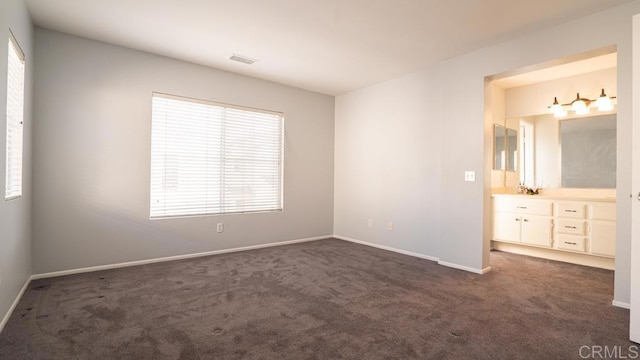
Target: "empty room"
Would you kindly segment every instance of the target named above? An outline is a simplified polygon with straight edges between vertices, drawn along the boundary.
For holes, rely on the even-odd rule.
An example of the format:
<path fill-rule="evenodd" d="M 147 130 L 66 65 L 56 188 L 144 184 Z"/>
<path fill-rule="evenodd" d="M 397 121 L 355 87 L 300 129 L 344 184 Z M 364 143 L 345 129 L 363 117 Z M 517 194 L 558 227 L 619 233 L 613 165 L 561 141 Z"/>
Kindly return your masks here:
<path fill-rule="evenodd" d="M 1 0 L 0 25 L 5 42 L 0 51 L 0 245 L 0 359 L 640 359 L 640 0 L 336 1 Z"/>

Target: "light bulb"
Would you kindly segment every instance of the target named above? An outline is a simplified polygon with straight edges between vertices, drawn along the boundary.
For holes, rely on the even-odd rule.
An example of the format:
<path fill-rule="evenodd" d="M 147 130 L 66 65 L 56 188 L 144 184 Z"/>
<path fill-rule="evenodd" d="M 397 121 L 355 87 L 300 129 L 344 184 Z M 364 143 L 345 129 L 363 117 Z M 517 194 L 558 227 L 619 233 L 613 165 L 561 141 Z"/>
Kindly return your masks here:
<path fill-rule="evenodd" d="M 561 109 L 553 114 L 555 118 L 560 118 L 564 117 L 568 115 L 567 111 Z"/>
<path fill-rule="evenodd" d="M 563 109 L 562 105 L 558 103 L 557 97 L 554 97 L 554 101 L 552 105 L 550 106 L 549 107 L 549 113 L 553 114 L 556 118 L 558 118 L 563 117 L 567 115 L 567 112 Z"/>
<path fill-rule="evenodd" d="M 600 96 L 596 101 L 596 107 L 597 105 L 599 111 L 609 111 L 613 110 L 613 105 L 611 99 L 605 93 L 603 88 Z"/>
<path fill-rule="evenodd" d="M 577 95 L 576 101 L 575 99 L 571 104 L 571 107 L 574 112 L 578 115 L 584 115 L 589 113 L 589 109 L 585 101 L 581 99 L 579 93 Z"/>

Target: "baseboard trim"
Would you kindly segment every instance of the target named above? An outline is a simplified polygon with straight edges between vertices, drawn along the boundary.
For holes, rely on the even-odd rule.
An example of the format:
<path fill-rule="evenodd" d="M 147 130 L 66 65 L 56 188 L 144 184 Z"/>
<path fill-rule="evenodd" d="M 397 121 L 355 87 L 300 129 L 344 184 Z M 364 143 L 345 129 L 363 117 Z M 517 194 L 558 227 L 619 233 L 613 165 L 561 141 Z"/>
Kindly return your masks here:
<path fill-rule="evenodd" d="M 245 251 L 273 247 L 320 240 L 331 238 L 332 235 L 313 237 L 279 242 L 256 245 L 236 248 L 224 249 L 204 252 L 181 255 L 150 259 L 127 262 L 74 269 L 36 274 L 30 277 L 34 280 L 76 274 L 99 271 L 134 266 L 163 262 L 180 260 L 208 256 Z"/>
<path fill-rule="evenodd" d="M 630 309 L 631 307 L 630 303 L 623 302 L 615 300 L 613 300 L 612 303 L 612 305 L 618 307 L 626 309 Z"/>
<path fill-rule="evenodd" d="M 438 262 L 438 258 L 436 257 L 426 255 L 414 252 L 399 249 L 387 246 L 371 243 L 347 237 L 337 235 L 333 235 L 333 239 L 334 238 L 363 245 L 381 249 L 402 254 L 424 259 L 432 261 Z"/>
<path fill-rule="evenodd" d="M 487 267 L 483 269 L 478 269 L 443 261 L 441 261 L 438 257 L 430 256 L 418 253 L 395 248 L 383 245 L 368 242 L 352 238 L 334 234 L 333 237 L 334 238 L 350 242 L 381 249 L 406 255 L 424 259 L 437 262 L 440 265 L 446 266 L 448 267 L 466 271 L 478 274 L 484 274 L 491 271 L 491 267 Z"/>
<path fill-rule="evenodd" d="M 18 294 L 16 298 L 10 307 L 0 323 L 0 333 L 2 332 L 5 326 L 16 307 L 29 285 L 33 277 L 31 275 L 25 282 L 25 283 Z"/>
<path fill-rule="evenodd" d="M 438 264 L 441 265 L 452 268 L 466 271 L 482 275 L 490 271 L 492 267 L 487 267 L 483 269 L 479 269 L 466 266 L 444 261 L 438 261 Z"/>

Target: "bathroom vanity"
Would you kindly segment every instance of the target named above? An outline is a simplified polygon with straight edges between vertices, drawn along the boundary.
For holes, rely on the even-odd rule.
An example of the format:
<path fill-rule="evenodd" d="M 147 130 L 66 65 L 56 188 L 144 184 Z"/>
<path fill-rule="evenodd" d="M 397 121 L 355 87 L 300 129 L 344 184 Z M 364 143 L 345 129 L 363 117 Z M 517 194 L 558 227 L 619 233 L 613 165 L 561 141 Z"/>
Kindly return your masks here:
<path fill-rule="evenodd" d="M 557 260 L 610 269 L 614 269 L 614 262 L 616 243 L 616 205 L 615 198 L 606 196 L 596 197 L 548 195 L 493 194 L 492 198 L 493 212 L 493 229 L 492 240 L 494 249 L 502 250 Z"/>

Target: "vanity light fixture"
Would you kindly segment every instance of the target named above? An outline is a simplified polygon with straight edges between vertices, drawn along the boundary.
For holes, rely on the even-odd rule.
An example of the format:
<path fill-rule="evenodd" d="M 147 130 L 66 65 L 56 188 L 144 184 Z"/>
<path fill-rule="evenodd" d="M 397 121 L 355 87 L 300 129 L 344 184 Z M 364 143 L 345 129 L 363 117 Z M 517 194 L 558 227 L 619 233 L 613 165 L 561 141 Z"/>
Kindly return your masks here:
<path fill-rule="evenodd" d="M 562 117 L 567 116 L 567 111 L 563 110 L 563 105 L 559 104 L 557 97 L 554 97 L 554 101 L 552 105 L 549 108 L 549 112 L 553 114 L 557 117 Z"/>
<path fill-rule="evenodd" d="M 587 115 L 590 111 L 590 107 L 596 107 L 600 111 L 612 111 L 614 106 L 612 99 L 616 99 L 616 96 L 610 97 L 606 95 L 603 88 L 599 97 L 595 99 L 582 98 L 578 92 L 576 96 L 576 99 L 569 103 L 561 104 L 558 102 L 557 97 L 554 97 L 554 102 L 548 107 L 549 113 L 554 114 L 555 118 L 567 117 L 569 109 L 577 115 Z"/>
<path fill-rule="evenodd" d="M 600 111 L 609 111 L 613 110 L 613 105 L 612 98 L 608 97 L 605 93 L 603 88 L 601 94 L 596 101 L 596 105 Z"/>
<path fill-rule="evenodd" d="M 589 99 L 583 98 L 581 98 L 578 92 L 576 98 L 571 104 L 571 110 L 575 112 L 578 115 L 584 115 L 589 113 L 589 106 L 591 102 Z"/>

